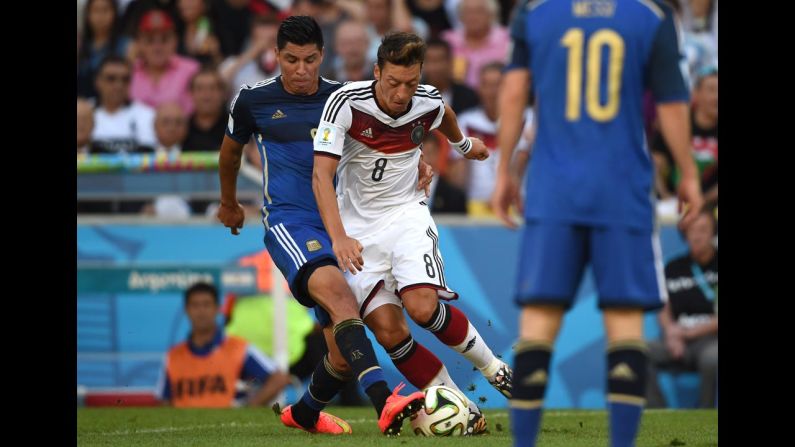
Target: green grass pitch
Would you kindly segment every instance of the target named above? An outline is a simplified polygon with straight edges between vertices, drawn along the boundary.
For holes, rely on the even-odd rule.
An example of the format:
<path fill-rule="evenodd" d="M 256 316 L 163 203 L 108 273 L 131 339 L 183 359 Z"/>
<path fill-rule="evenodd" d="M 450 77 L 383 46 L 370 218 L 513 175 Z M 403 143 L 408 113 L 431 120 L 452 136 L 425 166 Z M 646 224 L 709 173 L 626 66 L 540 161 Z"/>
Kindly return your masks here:
<path fill-rule="evenodd" d="M 471 438 L 424 438 L 413 435 L 408 421 L 404 422 L 402 436 L 388 439 L 377 430 L 375 412 L 370 408 L 330 407 L 330 412 L 347 420 L 352 426 L 353 434 L 349 436 L 312 435 L 298 430 L 283 427 L 271 409 L 181 410 L 169 408 L 78 408 L 77 439 L 79 446 L 283 446 L 397 446 L 512 446 L 507 410 L 486 410 L 490 434 Z M 698 447 L 717 446 L 717 410 L 647 410 L 644 414 L 637 447 L 662 447 L 675 446 Z M 607 446 L 607 415 L 605 411 L 570 410 L 564 411 L 547 410 L 544 416 L 538 447 L 594 447 Z"/>

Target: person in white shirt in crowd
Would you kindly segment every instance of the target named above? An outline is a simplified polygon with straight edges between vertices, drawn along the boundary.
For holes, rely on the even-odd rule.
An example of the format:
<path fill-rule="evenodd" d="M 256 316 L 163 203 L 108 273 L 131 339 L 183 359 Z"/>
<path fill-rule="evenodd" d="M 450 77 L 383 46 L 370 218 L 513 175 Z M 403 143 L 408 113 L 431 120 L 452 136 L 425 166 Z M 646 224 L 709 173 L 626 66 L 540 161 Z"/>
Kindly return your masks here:
<path fill-rule="evenodd" d="M 182 144 L 187 136 L 188 128 L 188 120 L 180 105 L 174 102 L 166 102 L 158 106 L 155 119 L 155 130 L 157 138 L 156 156 L 161 157 L 165 155 L 170 159 L 174 159 L 180 155 L 182 151 Z"/>
<path fill-rule="evenodd" d="M 78 98 L 77 101 L 77 154 L 80 155 L 86 155 L 90 153 L 91 139 L 91 135 L 94 126 L 93 107 L 89 100 Z"/>
<path fill-rule="evenodd" d="M 483 66 L 480 72 L 477 92 L 482 105 L 463 112 L 458 118 L 462 132 L 468 137 L 474 137 L 482 140 L 492 155 L 484 161 L 475 163 L 467 161 L 457 151 L 452 151 L 450 163 L 453 170 L 455 164 L 463 163 L 468 169 L 467 198 L 467 214 L 472 217 L 493 217 L 490 202 L 495 186 L 500 153 L 497 144 L 497 131 L 499 119 L 499 111 L 497 101 L 504 65 L 498 61 Z M 524 116 L 524 128 L 514 156 L 516 166 L 523 168 L 527 162 L 532 141 L 532 131 L 534 123 L 532 108 L 526 108 Z"/>
<path fill-rule="evenodd" d="M 91 152 L 108 153 L 124 153 L 152 151 L 156 144 L 154 129 L 154 110 L 146 105 L 130 99 L 131 66 L 127 60 L 116 56 L 109 56 L 100 64 L 95 82 L 98 94 L 97 107 L 94 113 L 94 126 L 92 137 L 94 144 Z"/>

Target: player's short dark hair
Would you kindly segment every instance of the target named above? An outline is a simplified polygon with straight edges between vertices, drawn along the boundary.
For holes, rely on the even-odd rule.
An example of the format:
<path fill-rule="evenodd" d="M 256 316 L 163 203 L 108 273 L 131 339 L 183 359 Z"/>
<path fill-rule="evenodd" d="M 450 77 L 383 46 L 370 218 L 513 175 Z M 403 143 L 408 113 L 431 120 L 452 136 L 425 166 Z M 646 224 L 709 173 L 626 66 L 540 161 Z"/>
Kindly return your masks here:
<path fill-rule="evenodd" d="M 125 58 L 118 56 L 114 55 L 110 55 L 104 58 L 103 58 L 98 67 L 96 71 L 97 74 L 101 73 L 103 69 L 106 65 L 113 64 L 121 64 L 126 66 L 130 70 L 132 70 L 132 67 L 129 61 Z"/>
<path fill-rule="evenodd" d="M 191 296 L 196 293 L 209 293 L 213 298 L 216 305 L 220 304 L 219 303 L 219 299 L 218 292 L 215 286 L 209 283 L 203 282 L 197 282 L 192 285 L 185 291 L 184 296 L 184 304 L 187 308 Z"/>
<path fill-rule="evenodd" d="M 387 62 L 393 64 L 407 67 L 419 63 L 423 63 L 427 47 L 424 41 L 420 37 L 413 33 L 403 32 L 390 32 L 385 35 L 378 49 L 377 56 L 377 64 L 381 70 Z"/>
<path fill-rule="evenodd" d="M 324 43 L 322 32 L 319 25 L 312 17 L 306 16 L 290 16 L 283 21 L 279 27 L 277 34 L 277 47 L 280 51 L 289 43 L 301 46 L 314 43 L 320 51 L 323 49 Z"/>
<path fill-rule="evenodd" d="M 437 37 L 433 37 L 426 41 L 426 45 L 427 49 L 434 47 L 444 48 L 447 58 L 450 58 L 452 55 L 452 49 L 449 43 L 442 39 Z"/>

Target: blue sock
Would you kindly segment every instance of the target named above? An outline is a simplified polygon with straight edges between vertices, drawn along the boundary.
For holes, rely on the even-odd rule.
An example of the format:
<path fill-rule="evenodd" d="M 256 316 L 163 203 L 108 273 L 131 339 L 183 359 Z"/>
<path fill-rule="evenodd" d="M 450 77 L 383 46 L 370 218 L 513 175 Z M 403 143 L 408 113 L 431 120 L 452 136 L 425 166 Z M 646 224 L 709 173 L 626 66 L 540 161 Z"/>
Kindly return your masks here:
<path fill-rule="evenodd" d="M 515 346 L 513 389 L 510 407 L 511 426 L 515 446 L 530 447 L 535 446 L 542 416 L 542 404 L 548 380 L 548 373 L 552 349 L 551 344 L 544 342 L 522 340 Z"/>
<path fill-rule="evenodd" d="M 648 359 L 645 342 L 637 340 L 630 340 L 611 343 L 608 348 L 607 360 L 608 368 L 608 406 L 610 426 L 610 447 L 634 447 L 645 402 L 644 395 L 647 378 Z"/>

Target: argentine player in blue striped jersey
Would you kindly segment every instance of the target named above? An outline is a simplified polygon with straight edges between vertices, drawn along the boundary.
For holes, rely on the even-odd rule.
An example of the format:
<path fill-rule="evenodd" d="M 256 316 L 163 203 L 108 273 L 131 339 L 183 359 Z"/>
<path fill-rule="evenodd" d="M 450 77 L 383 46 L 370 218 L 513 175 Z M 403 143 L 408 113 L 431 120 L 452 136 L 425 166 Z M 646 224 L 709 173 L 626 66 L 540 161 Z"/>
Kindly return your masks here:
<path fill-rule="evenodd" d="M 696 167 L 690 154 L 686 71 L 673 11 L 660 0 L 525 0 L 516 12 L 511 29 L 513 48 L 500 99 L 501 115 L 498 143 L 502 151 L 492 206 L 496 213 L 509 227 L 517 225 L 507 216 L 508 207 L 514 203 L 520 210 L 517 175 L 509 173 L 508 162 L 521 130 L 521 121 L 531 77 L 537 100 L 537 137 L 525 183 L 524 226 L 515 300 L 521 308 L 519 342 L 515 347 L 511 424 L 516 446 L 535 446 L 553 345 L 565 310 L 570 309 L 586 263 L 592 266 L 607 335 L 607 396 L 610 424 L 610 446 L 633 446 L 642 413 L 648 360 L 642 332 L 643 311 L 660 309 L 666 296 L 659 245 L 654 218 L 652 162 L 643 129 L 642 103 L 644 91 L 651 90 L 656 100 L 661 129 L 684 176 L 679 188 L 680 204 L 688 207 L 679 225 L 690 225 L 703 204 Z"/>
<path fill-rule="evenodd" d="M 421 408 L 425 396 L 419 391 L 406 396 L 399 395 L 400 385 L 391 394 L 366 333 L 355 298 L 338 267 L 315 202 L 311 180 L 314 157 L 312 139 L 326 99 L 342 85 L 317 76 L 323 53 L 323 37 L 318 25 L 310 16 L 291 16 L 278 27 L 276 53 L 282 75 L 242 88 L 232 103 L 227 129 L 219 155 L 221 201 L 217 218 L 236 235 L 244 222 L 244 212 L 236 197 L 236 181 L 244 145 L 254 134 L 261 155 L 264 178 L 263 222 L 266 229 L 265 243 L 271 258 L 287 279 L 293 295 L 306 307 L 315 307 L 330 353 L 315 369 L 307 392 L 299 402 L 286 408 L 280 416 L 285 425 L 315 433 L 350 434 L 350 427 L 345 421 L 320 411 L 350 377 L 356 378 L 372 402 L 379 416 L 378 426 L 384 434 L 399 434 L 404 419 Z"/>

